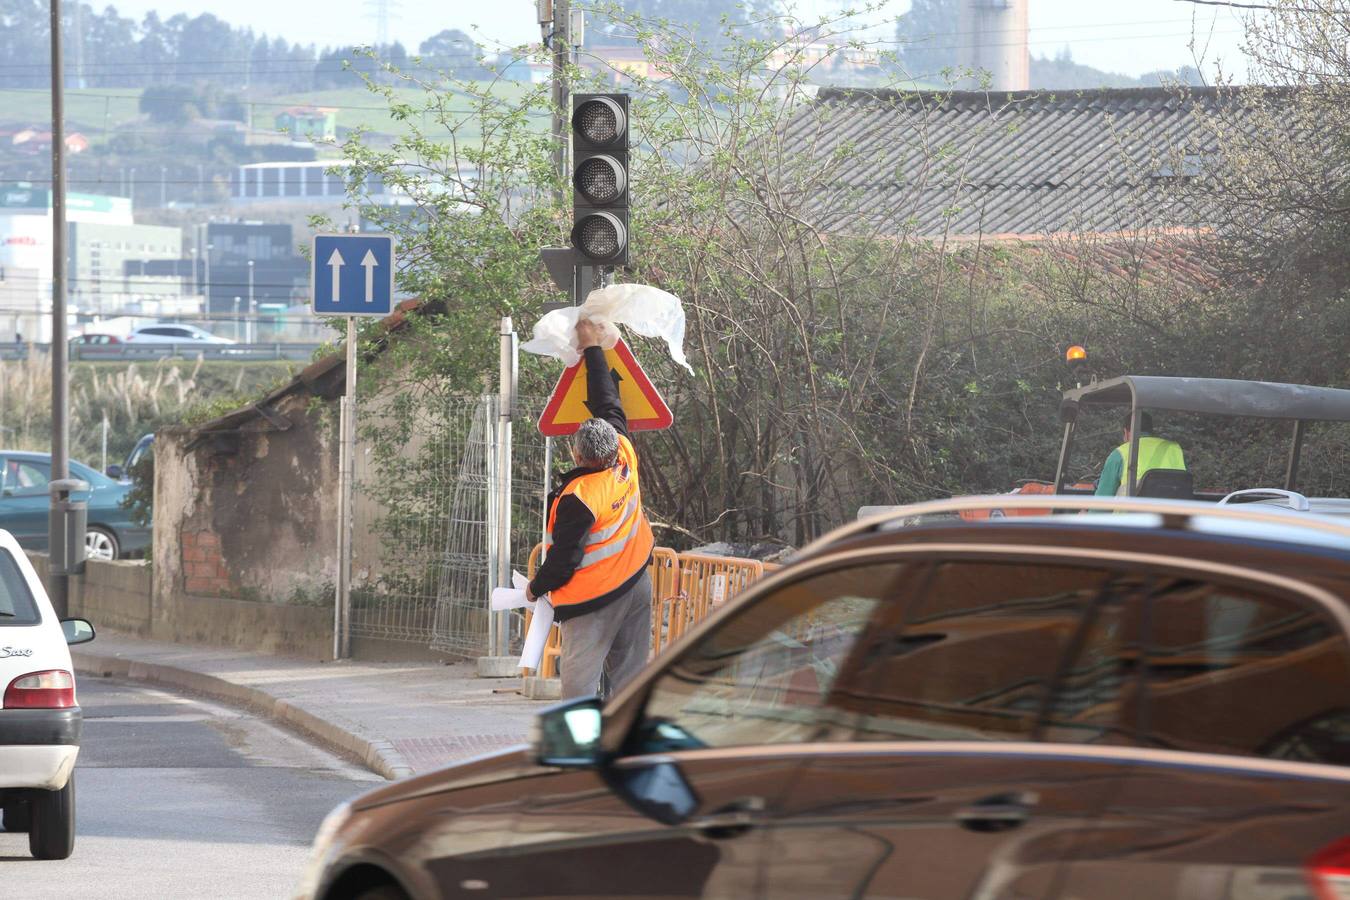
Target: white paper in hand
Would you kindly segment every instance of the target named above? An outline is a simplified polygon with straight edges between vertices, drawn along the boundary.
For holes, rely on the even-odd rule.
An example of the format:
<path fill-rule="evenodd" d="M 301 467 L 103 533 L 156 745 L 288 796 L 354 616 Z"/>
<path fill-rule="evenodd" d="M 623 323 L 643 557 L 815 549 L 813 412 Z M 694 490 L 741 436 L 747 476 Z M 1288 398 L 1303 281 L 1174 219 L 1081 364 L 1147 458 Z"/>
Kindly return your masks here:
<path fill-rule="evenodd" d="M 554 621 L 554 610 L 546 597 L 531 604 L 533 615 L 525 640 L 518 666 L 525 669 L 537 670 Z"/>
<path fill-rule="evenodd" d="M 492 590 L 490 596 L 490 607 L 492 611 L 501 611 L 519 608 L 531 604 L 526 598 L 525 589 L 528 585 L 528 579 L 517 571 L 513 571 L 512 577 L 513 587 L 509 588 L 498 587 Z"/>
<path fill-rule="evenodd" d="M 498 587 L 492 590 L 490 597 L 490 608 L 495 612 L 526 607 L 533 613 L 530 626 L 526 635 L 522 654 L 518 664 L 519 668 L 538 669 L 554 618 L 554 611 L 547 599 L 531 601 L 527 599 L 525 589 L 528 585 L 528 579 L 517 571 L 513 571 L 512 580 L 513 588 Z"/>

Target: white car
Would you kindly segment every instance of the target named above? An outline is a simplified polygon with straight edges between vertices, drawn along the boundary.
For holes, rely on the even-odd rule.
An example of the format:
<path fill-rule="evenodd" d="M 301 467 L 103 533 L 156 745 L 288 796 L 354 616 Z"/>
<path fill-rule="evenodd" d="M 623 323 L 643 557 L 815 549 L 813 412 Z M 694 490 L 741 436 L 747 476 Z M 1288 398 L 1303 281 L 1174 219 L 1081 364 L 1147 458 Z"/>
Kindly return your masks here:
<path fill-rule="evenodd" d="M 197 326 L 182 324 L 162 324 L 160 325 L 142 326 L 132 331 L 125 340 L 132 343 L 175 343 L 234 344 L 235 341 L 217 336 Z"/>
<path fill-rule="evenodd" d="M 93 626 L 84 619 L 58 620 L 37 574 L 11 533 L 0 530 L 0 697 L 0 802 L 5 832 L 28 831 L 31 855 L 40 859 L 63 859 L 72 855 L 75 833 L 75 785 L 73 772 L 79 749 L 82 714 L 77 702 L 73 666 L 67 644 L 84 643 L 94 638 Z"/>

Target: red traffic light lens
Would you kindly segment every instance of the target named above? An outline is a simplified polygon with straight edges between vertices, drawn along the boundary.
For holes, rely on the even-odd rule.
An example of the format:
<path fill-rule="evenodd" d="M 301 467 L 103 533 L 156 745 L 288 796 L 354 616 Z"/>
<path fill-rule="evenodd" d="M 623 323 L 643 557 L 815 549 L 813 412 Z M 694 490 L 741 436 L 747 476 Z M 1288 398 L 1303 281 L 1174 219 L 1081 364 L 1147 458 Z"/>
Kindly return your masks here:
<path fill-rule="evenodd" d="M 596 97 L 581 103 L 573 113 L 573 127 L 583 139 L 596 146 L 611 146 L 619 143 L 626 138 L 627 130 L 626 117 L 621 107 L 611 99 L 603 97 Z"/>

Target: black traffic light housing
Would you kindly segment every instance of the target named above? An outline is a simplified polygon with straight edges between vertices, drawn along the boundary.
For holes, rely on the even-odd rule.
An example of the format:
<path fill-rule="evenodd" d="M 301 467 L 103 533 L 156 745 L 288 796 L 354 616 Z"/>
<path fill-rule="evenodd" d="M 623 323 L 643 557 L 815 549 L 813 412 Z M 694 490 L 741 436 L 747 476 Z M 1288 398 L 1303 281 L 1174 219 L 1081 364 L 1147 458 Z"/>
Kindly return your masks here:
<path fill-rule="evenodd" d="M 620 266 L 628 264 L 629 227 L 629 95 L 620 93 L 605 94 L 579 93 L 573 95 L 572 114 L 573 159 L 572 170 L 574 221 L 571 237 L 579 265 Z"/>

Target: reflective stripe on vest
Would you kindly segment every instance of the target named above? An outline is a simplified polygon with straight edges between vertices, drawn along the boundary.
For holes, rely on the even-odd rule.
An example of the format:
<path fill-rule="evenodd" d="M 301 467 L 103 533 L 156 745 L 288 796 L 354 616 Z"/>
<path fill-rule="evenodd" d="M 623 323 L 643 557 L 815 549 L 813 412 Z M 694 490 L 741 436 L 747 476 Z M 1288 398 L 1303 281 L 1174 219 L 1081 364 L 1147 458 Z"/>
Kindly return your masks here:
<path fill-rule="evenodd" d="M 1136 476 L 1136 488 L 1146 474 L 1149 470 L 1160 469 L 1186 470 L 1184 455 L 1181 446 L 1174 441 L 1151 436 L 1144 436 L 1139 439 L 1140 454 Z M 1117 496 L 1126 496 L 1129 491 L 1129 471 L 1131 446 L 1128 442 L 1116 449 L 1121 453 L 1123 465 L 1120 485 L 1117 490 Z"/>
<path fill-rule="evenodd" d="M 578 605 L 602 596 L 619 587 L 646 565 L 655 545 L 650 526 L 642 509 L 636 454 L 629 440 L 620 436 L 618 457 L 613 468 L 580 476 L 563 488 L 550 511 L 546 546 L 551 549 L 558 505 L 569 493 L 583 503 L 596 519 L 583 542 L 584 555 L 567 583 L 551 592 L 550 601 L 554 607 Z"/>

